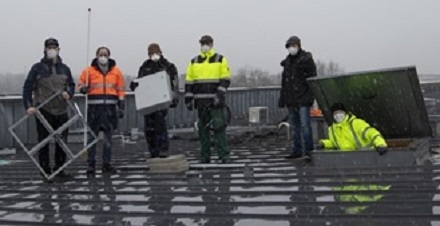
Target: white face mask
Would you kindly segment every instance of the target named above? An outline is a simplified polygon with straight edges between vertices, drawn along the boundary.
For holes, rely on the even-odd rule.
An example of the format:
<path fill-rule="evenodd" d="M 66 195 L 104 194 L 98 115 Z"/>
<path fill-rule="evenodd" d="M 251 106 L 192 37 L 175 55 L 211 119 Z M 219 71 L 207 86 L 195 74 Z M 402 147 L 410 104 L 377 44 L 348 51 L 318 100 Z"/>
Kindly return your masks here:
<path fill-rule="evenodd" d="M 153 54 L 150 58 L 151 60 L 155 62 L 159 61 L 161 56 L 160 55 L 155 53 L 156 54 Z"/>
<path fill-rule="evenodd" d="M 346 115 L 344 114 L 346 113 L 338 113 L 334 115 L 334 120 L 338 123 L 340 123 L 344 120 Z"/>
<path fill-rule="evenodd" d="M 201 50 L 204 54 L 205 53 L 209 51 L 210 51 L 211 47 L 208 45 L 203 45 L 201 46 Z"/>
<path fill-rule="evenodd" d="M 298 53 L 299 49 L 296 47 L 292 47 L 292 46 L 288 48 L 288 50 L 289 54 L 294 55 L 296 55 Z"/>
<path fill-rule="evenodd" d="M 98 58 L 98 62 L 102 65 L 106 65 L 108 62 L 108 58 L 104 56 L 102 56 Z"/>
<path fill-rule="evenodd" d="M 46 55 L 47 53 L 47 58 L 50 59 L 56 59 L 58 55 L 58 51 L 54 49 L 48 49 Z"/>

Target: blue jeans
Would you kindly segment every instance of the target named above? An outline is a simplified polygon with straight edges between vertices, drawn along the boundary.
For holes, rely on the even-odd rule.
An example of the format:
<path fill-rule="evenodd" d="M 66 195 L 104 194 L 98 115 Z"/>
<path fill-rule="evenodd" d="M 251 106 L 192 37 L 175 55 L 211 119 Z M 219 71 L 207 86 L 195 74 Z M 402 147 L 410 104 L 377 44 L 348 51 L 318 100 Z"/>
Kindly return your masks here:
<path fill-rule="evenodd" d="M 113 129 L 107 129 L 103 130 L 104 135 L 103 146 L 103 153 L 102 158 L 103 164 L 109 163 L 111 162 L 112 150 L 112 141 Z M 88 151 L 88 163 L 91 167 L 96 165 L 96 145 L 95 143 Z M 98 136 L 100 131 L 99 126 L 97 128 L 96 126 L 93 128 L 91 128 L 97 137 Z M 92 142 L 94 138 L 89 133 L 88 138 L 90 143 Z"/>
<path fill-rule="evenodd" d="M 289 118 L 293 136 L 293 154 L 300 155 L 307 154 L 314 149 L 312 129 L 311 126 L 310 107 L 302 107 L 298 108 L 290 107 L 289 110 Z M 303 154 L 303 146 L 305 151 Z M 304 146 L 303 144 L 302 140 L 304 142 Z"/>
<path fill-rule="evenodd" d="M 103 131 L 104 135 L 103 148 L 103 154 L 102 156 L 103 164 L 110 163 L 112 155 L 112 137 L 113 133 L 116 128 L 117 124 L 116 107 L 115 105 L 100 105 L 90 106 L 89 104 L 88 115 L 88 124 L 91 130 L 98 136 L 100 131 Z M 96 161 L 96 143 L 88 151 L 88 164 L 95 167 Z M 88 138 L 90 143 L 94 138 L 90 135 Z"/>

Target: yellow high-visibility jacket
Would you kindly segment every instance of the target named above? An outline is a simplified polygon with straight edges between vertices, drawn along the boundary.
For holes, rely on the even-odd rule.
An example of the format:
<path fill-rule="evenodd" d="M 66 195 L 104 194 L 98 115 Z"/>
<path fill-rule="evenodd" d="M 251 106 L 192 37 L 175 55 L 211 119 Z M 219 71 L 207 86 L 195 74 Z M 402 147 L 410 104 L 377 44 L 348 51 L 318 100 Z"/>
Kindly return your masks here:
<path fill-rule="evenodd" d="M 324 139 L 320 141 L 324 146 L 325 149 L 328 149 L 344 151 L 352 151 L 364 149 L 372 149 L 378 147 L 387 147 L 387 143 L 379 131 L 369 125 L 368 123 L 361 119 L 355 118 L 357 117 L 351 114 L 347 114 L 344 120 L 340 123 L 333 123 L 328 129 L 329 139 Z"/>
<path fill-rule="evenodd" d="M 185 102 L 188 103 L 195 100 L 196 107 L 202 103 L 204 107 L 207 106 L 214 100 L 218 91 L 225 93 L 230 85 L 230 70 L 226 58 L 220 54 L 215 53 L 214 49 L 212 49 L 206 53 L 202 53 L 191 60 L 188 66 L 185 81 Z"/>

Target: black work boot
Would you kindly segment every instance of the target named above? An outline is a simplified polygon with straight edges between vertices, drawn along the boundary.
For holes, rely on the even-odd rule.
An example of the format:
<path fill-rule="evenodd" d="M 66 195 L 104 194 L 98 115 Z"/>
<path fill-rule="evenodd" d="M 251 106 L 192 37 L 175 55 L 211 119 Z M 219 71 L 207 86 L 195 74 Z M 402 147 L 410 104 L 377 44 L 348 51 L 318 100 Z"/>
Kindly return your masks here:
<path fill-rule="evenodd" d="M 54 181 L 54 179 L 52 179 L 48 180 L 44 175 L 43 173 L 40 173 L 43 178 L 43 181 L 46 183 L 53 183 Z M 52 172 L 50 168 L 43 168 L 43 169 L 48 176 L 49 176 L 53 173 Z"/>
<path fill-rule="evenodd" d="M 306 162 L 311 162 L 312 161 L 311 156 L 311 152 L 313 151 L 309 151 L 305 154 L 304 159 Z"/>
<path fill-rule="evenodd" d="M 167 158 L 169 155 L 168 151 L 161 151 L 159 155 L 161 159 L 162 158 Z"/>
<path fill-rule="evenodd" d="M 90 164 L 89 164 L 86 172 L 90 175 L 91 174 L 95 174 L 96 169 L 95 166 L 96 165 Z"/>
<path fill-rule="evenodd" d="M 110 163 L 104 163 L 102 167 L 102 172 L 104 173 L 108 173 L 112 174 L 117 172 L 116 168 L 113 167 L 113 165 L 112 167 Z"/>
<path fill-rule="evenodd" d="M 286 159 L 293 159 L 293 160 L 302 158 L 302 154 L 294 153 L 286 157 Z"/>
<path fill-rule="evenodd" d="M 210 164 L 211 163 L 210 159 L 203 159 L 199 162 L 202 164 Z"/>
<path fill-rule="evenodd" d="M 72 175 L 67 173 L 63 170 L 61 171 L 57 174 L 56 175 L 55 177 L 59 179 L 65 180 L 70 179 L 74 178 L 73 177 Z"/>

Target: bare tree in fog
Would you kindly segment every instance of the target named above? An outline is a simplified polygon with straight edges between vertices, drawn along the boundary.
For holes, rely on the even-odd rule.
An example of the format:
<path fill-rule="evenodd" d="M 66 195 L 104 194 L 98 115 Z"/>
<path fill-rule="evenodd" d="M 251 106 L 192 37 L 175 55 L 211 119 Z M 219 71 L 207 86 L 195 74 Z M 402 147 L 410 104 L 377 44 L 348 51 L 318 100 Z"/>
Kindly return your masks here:
<path fill-rule="evenodd" d="M 344 68 L 339 65 L 338 63 L 331 61 L 327 63 L 319 60 L 317 60 L 316 63 L 317 73 L 318 77 L 335 75 L 339 75 L 344 73 L 345 72 Z"/>

